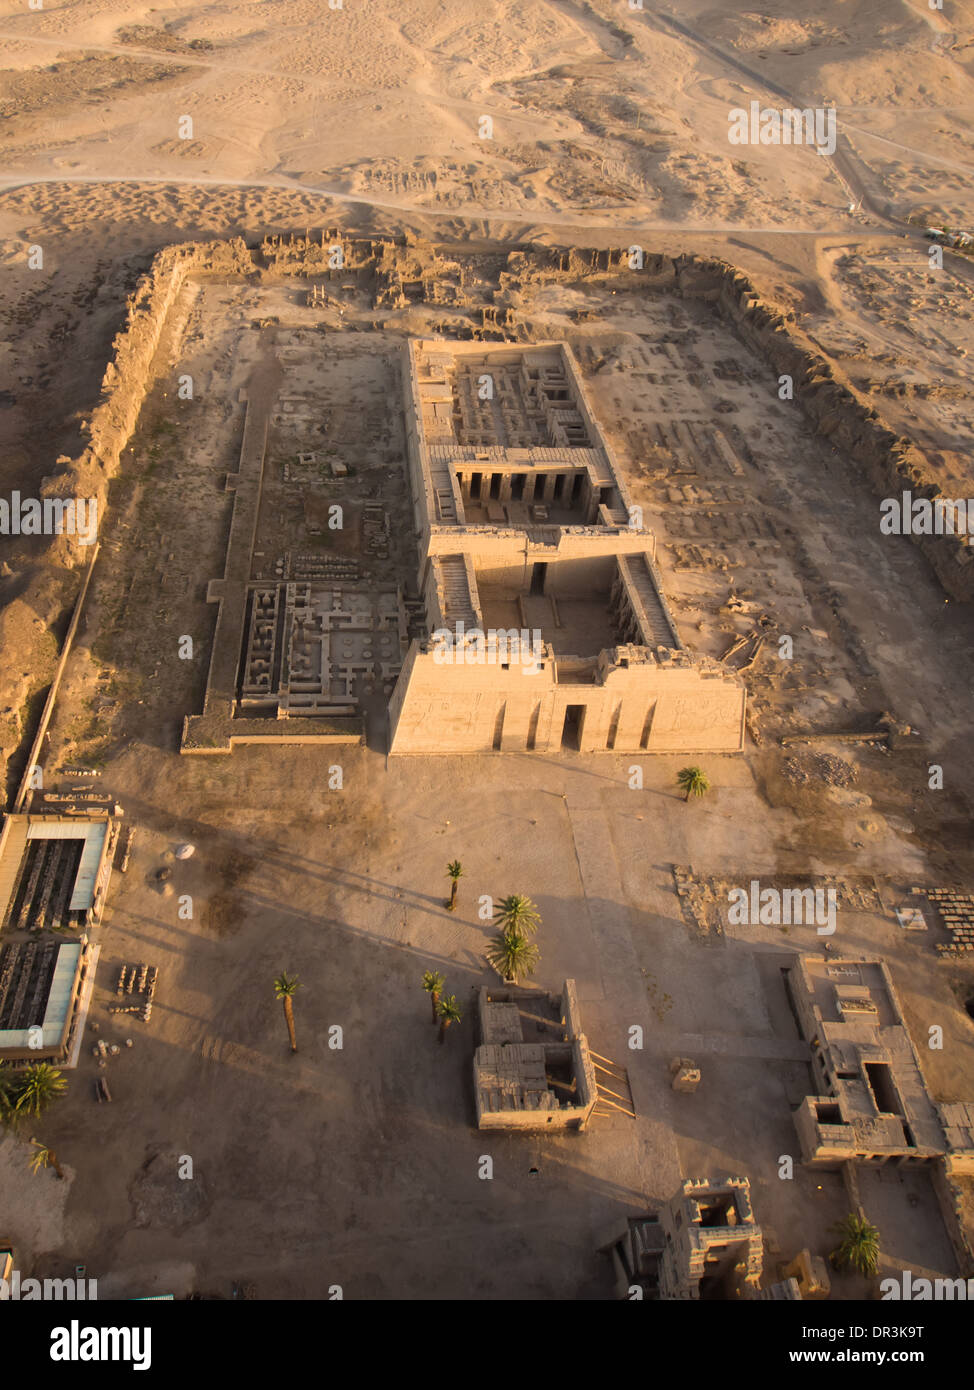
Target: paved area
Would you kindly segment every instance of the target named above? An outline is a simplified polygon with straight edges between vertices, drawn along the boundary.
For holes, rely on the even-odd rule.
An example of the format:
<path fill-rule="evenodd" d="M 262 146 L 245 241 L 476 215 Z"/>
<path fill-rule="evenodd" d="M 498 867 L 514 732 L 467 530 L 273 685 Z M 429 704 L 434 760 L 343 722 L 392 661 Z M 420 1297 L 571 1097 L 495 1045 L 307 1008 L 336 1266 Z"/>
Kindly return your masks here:
<path fill-rule="evenodd" d="M 629 790 L 627 759 L 499 758 L 386 762 L 368 749 L 347 751 L 343 791 L 328 791 L 322 754 L 306 749 L 248 750 L 206 764 L 141 747 L 123 754 L 111 768 L 114 788 L 140 831 L 128 874 L 116 881 L 91 1016 L 108 1040 L 133 1036 L 134 1046 L 111 1065 L 112 1106 L 92 1100 L 95 1065 L 86 1046 L 67 1095 L 42 1126 L 69 1173 L 68 1195 L 59 1217 L 28 1203 L 13 1217 L 14 1234 L 40 1267 L 55 1271 L 80 1258 L 119 1295 L 195 1289 L 227 1295 L 231 1281 L 253 1282 L 260 1297 L 323 1296 L 338 1283 L 349 1297 L 607 1297 L 613 1286 L 598 1247 L 623 1229 L 626 1217 L 670 1196 L 683 1176 L 749 1175 L 759 1216 L 786 1259 L 804 1244 L 826 1251 L 829 1226 L 849 1208 L 840 1178 L 797 1172 L 792 1182 L 777 1178 L 780 1155 L 797 1153 L 790 1108 L 808 1089 L 807 1055 L 786 1005 L 779 975 L 793 944 L 699 939 L 681 917 L 670 862 L 739 863 L 742 839 L 760 838 L 761 802 L 744 761 L 714 760 L 710 801 L 687 808 L 672 788 L 676 760 L 647 760 L 646 788 Z M 490 977 L 482 957 L 490 926 L 479 918 L 480 899 L 529 892 L 541 911 L 539 984 L 554 989 L 574 975 L 591 1046 L 626 1069 L 638 1118 L 604 1117 L 582 1137 L 481 1136 L 472 1126 L 473 994 Z M 158 963 L 160 980 L 151 1025 L 116 1023 L 107 1014 L 119 960 Z M 935 1267 L 945 1256 L 938 1236 L 910 1244 L 915 1211 L 890 1195 L 882 1208 L 891 1256 Z M 466 1012 L 439 1048 L 420 981 L 427 968 L 441 968 Z M 284 967 L 301 976 L 295 1006 L 300 1052 L 293 1058 L 270 981 Z M 669 1090 L 669 1059 L 693 1055 L 704 1075 L 695 1096 Z M 446 912 L 446 863 L 459 856 L 464 866 L 456 915 Z M 164 863 L 173 868 L 171 897 L 153 879 Z M 894 954 L 906 934 L 880 922 Z M 193 1180 L 177 1178 L 180 1155 L 193 1158 Z M 198 847 L 188 861 L 171 857 L 185 839 Z M 192 897 L 193 918 L 180 919 L 178 903 Z M 634 1024 L 643 1031 L 643 1049 L 628 1046 Z M 485 1155 L 494 1163 L 490 1181 L 478 1177 Z"/>

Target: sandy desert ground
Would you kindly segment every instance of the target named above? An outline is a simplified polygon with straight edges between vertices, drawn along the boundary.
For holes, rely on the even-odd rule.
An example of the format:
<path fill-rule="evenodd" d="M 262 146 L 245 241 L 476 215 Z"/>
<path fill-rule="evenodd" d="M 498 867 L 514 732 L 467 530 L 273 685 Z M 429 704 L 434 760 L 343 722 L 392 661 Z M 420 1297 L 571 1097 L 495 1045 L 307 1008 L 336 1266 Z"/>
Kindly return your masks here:
<path fill-rule="evenodd" d="M 758 610 L 816 640 L 784 685 L 758 666 L 749 680 L 753 725 L 745 758 L 715 761 L 718 795 L 695 820 L 674 799 L 672 759 L 654 763 L 636 808 L 619 758 L 391 770 L 373 746 L 349 755 L 349 792 L 335 804 L 318 788 L 316 754 L 246 750 L 214 768 L 176 757 L 176 736 L 206 673 L 162 670 L 145 632 L 158 617 L 153 550 L 168 530 L 192 622 L 207 623 L 201 588 L 218 569 L 225 517 L 192 494 L 194 446 L 231 452 L 235 439 L 215 410 L 155 468 L 119 479 L 117 520 L 51 734 L 60 760 L 91 760 L 143 832 L 133 869 L 114 895 L 93 1016 L 103 1019 L 112 965 L 155 952 L 169 991 L 156 1028 L 121 1064 L 112 1130 L 88 1095 L 94 1065 L 87 1055 L 50 1127 L 71 1182 L 24 1177 L 23 1153 L 7 1140 L 0 1157 L 20 1239 L 41 1272 L 61 1272 L 81 1251 L 119 1297 L 162 1289 L 227 1296 L 234 1280 L 267 1297 L 324 1296 L 335 1281 L 356 1297 L 609 1297 L 612 1281 L 590 1253 L 635 1209 L 668 1196 L 681 1172 L 749 1169 L 778 1238 L 823 1229 L 844 1210 L 841 1183 L 804 1181 L 785 1197 L 770 1178 L 803 1064 L 777 978 L 780 943 L 700 941 L 683 921 L 669 866 L 690 863 L 703 875 L 810 870 L 879 878 L 898 896 L 913 883 L 959 881 L 971 886 L 971 609 L 945 597 L 914 547 L 880 548 L 858 519 L 876 504 L 854 469 L 759 390 L 760 366 L 741 353 L 742 375 L 728 386 L 719 365 L 734 352 L 695 308 L 681 322 L 710 374 L 703 392 L 677 379 L 661 400 L 637 398 L 646 338 L 660 330 L 629 304 L 585 301 L 594 320 L 578 332 L 579 287 L 543 290 L 528 307 L 534 323 L 592 350 L 585 381 L 660 540 L 663 575 L 687 641 L 714 656 L 727 644 L 727 572 Z M 949 496 L 973 496 L 974 260 L 951 252 L 932 270 L 925 224 L 974 229 L 974 0 L 828 0 L 817 6 L 611 0 L 343 0 L 260 0 L 153 7 L 116 0 L 0 0 L 0 367 L 0 493 L 29 492 L 80 452 L 128 295 L 164 245 L 336 225 L 358 235 L 412 234 L 468 253 L 529 243 L 714 255 L 740 268 L 894 432 L 913 440 Z M 503 1180 L 489 1194 L 469 1179 L 479 1146 L 465 1094 L 468 1038 L 409 1067 L 402 1058 L 426 1045 L 416 973 L 442 962 L 465 995 L 483 978 L 479 924 L 439 909 L 441 862 L 459 853 L 475 882 L 535 893 L 551 934 L 545 984 L 576 974 L 600 1049 L 615 1057 L 631 1016 L 657 1035 L 633 1086 L 641 1121 L 599 1129 L 584 1159 L 564 1138 L 544 1150 L 542 1188 L 528 1175 L 536 1151 L 507 1139 L 499 1149 Z M 63 553 L 5 537 L 0 555 L 0 752 L 13 790 L 79 582 Z M 763 470 L 728 501 L 771 528 L 756 547 L 711 509 L 703 470 L 692 514 L 668 488 L 666 453 L 647 450 L 641 415 L 708 416 L 728 400 Z M 889 958 L 913 1028 L 944 1020 L 951 1044 L 929 1074 L 938 1099 L 973 1097 L 967 967 L 944 967 L 875 913 L 851 916 L 849 948 Z M 808 757 L 785 758 L 777 736 L 816 719 L 860 721 L 890 706 L 922 734 L 916 752 L 842 751 L 849 769 L 823 789 Z M 727 111 L 750 102 L 836 107 L 837 152 L 729 144 Z M 953 1270 L 929 1192 L 910 1192 L 910 1212 L 879 1188 L 864 1196 L 889 1232 L 891 1266 Z M 306 984 L 304 1026 L 317 1040 L 289 1075 L 277 1007 L 262 988 L 284 941 Z M 200 922 L 176 926 L 150 878 L 183 838 L 200 846 L 186 879 L 210 906 Z M 701 1055 L 709 1083 L 695 1115 L 667 1090 L 661 1068 L 680 1049 Z M 172 1154 L 197 1153 L 203 1181 L 174 1195 L 161 1173 Z M 169 417 L 157 383 L 135 436 L 141 458 Z M 354 1041 L 340 1070 L 319 1035 L 337 1020 Z M 941 800 L 926 790 L 924 770 L 934 751 L 950 772 Z M 196 353 L 226 350 L 218 317 Z M 385 325 L 393 334 L 430 329 L 421 314 Z M 742 1131 L 730 1095 L 744 1096 L 754 1120 Z M 227 396 L 241 383 L 220 366 Z M 402 1239 L 389 1227 L 408 1208 Z"/>

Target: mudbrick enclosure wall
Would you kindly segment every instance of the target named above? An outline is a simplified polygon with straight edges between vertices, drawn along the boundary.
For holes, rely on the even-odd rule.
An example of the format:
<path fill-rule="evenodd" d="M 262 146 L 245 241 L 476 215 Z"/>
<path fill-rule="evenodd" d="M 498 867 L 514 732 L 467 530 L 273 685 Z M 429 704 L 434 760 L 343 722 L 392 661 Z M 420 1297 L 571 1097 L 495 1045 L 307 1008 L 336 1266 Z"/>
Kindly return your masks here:
<path fill-rule="evenodd" d="M 793 377 L 795 397 L 810 423 L 858 468 L 880 497 L 905 491 L 934 500 L 939 494 L 921 450 L 889 429 L 871 406 L 835 376 L 833 368 L 793 323 L 759 295 L 752 281 L 725 261 L 695 256 L 645 256 L 643 271 L 632 271 L 623 250 L 555 249 L 531 244 L 509 254 L 494 284 L 487 284 L 474 256 L 451 253 L 419 240 L 350 238 L 335 230 L 289 238 L 273 237 L 250 249 L 241 238 L 168 247 L 160 252 L 128 301 L 125 327 L 117 336 L 102 385 L 102 396 L 86 426 L 89 443 L 78 459 L 58 458 L 57 471 L 43 481 L 41 495 L 96 497 L 99 519 L 105 520 L 108 485 L 132 434 L 153 375 L 153 364 L 170 312 L 187 277 L 247 278 L 255 281 L 283 276 L 321 275 L 330 269 L 329 248 L 340 240 L 345 255 L 341 275 L 371 280 L 375 307 L 403 307 L 419 301 L 454 307 L 472 318 L 469 336 L 525 340 L 525 330 L 517 321 L 518 289 L 533 281 L 619 276 L 650 293 L 661 290 L 708 301 L 776 373 Z M 25 710 L 35 657 L 66 602 L 64 584 L 51 581 L 86 564 L 92 553 L 72 535 L 37 540 L 30 555 L 4 567 L 0 584 L 0 756 L 6 761 L 26 737 Z M 913 536 L 949 596 L 967 601 L 974 595 L 974 569 L 964 536 L 934 535 Z M 31 624 L 11 622 L 14 610 L 31 615 Z M 25 649 L 24 630 L 29 630 L 36 650 Z"/>

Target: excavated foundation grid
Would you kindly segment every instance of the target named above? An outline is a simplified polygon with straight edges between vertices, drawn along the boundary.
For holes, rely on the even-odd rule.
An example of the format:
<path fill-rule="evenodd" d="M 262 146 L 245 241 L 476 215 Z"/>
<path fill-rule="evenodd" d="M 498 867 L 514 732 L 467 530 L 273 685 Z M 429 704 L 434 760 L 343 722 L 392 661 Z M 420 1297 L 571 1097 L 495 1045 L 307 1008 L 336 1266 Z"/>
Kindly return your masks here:
<path fill-rule="evenodd" d="M 395 416 L 376 405 L 362 418 L 339 403 L 340 389 L 328 382 L 338 354 L 356 354 L 348 335 L 313 352 L 278 344 L 275 361 L 262 360 L 253 371 L 239 402 L 246 412 L 238 466 L 226 479 L 232 507 L 224 576 L 208 585 L 207 599 L 219 606 L 203 712 L 185 719 L 181 751 L 188 753 L 227 752 L 234 743 L 360 742 L 363 731 L 363 705 L 374 698 L 387 699 L 400 672 L 408 642 L 409 615 L 403 592 L 412 575 L 398 562 L 398 548 L 409 534 L 392 500 L 405 489 L 395 446 Z M 377 394 L 398 378 L 398 354 L 395 344 L 386 351 L 363 351 L 359 359 Z M 380 452 L 376 444 L 384 428 L 389 441 Z"/>

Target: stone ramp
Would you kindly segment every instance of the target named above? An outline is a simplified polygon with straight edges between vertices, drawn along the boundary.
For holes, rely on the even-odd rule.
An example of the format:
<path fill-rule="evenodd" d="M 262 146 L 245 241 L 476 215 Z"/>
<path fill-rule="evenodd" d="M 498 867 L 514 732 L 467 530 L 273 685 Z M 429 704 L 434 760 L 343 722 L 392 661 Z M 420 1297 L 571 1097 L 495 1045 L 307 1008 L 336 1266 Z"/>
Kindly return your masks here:
<path fill-rule="evenodd" d="M 460 555 L 439 556 L 438 566 L 442 582 L 442 608 L 444 616 L 452 628 L 462 621 L 468 630 L 477 626 L 477 616 L 471 594 L 464 556 Z"/>
<path fill-rule="evenodd" d="M 620 555 L 617 560 L 631 601 L 647 638 L 646 645 L 680 649 L 682 645 L 663 599 L 657 578 L 647 555 Z"/>

